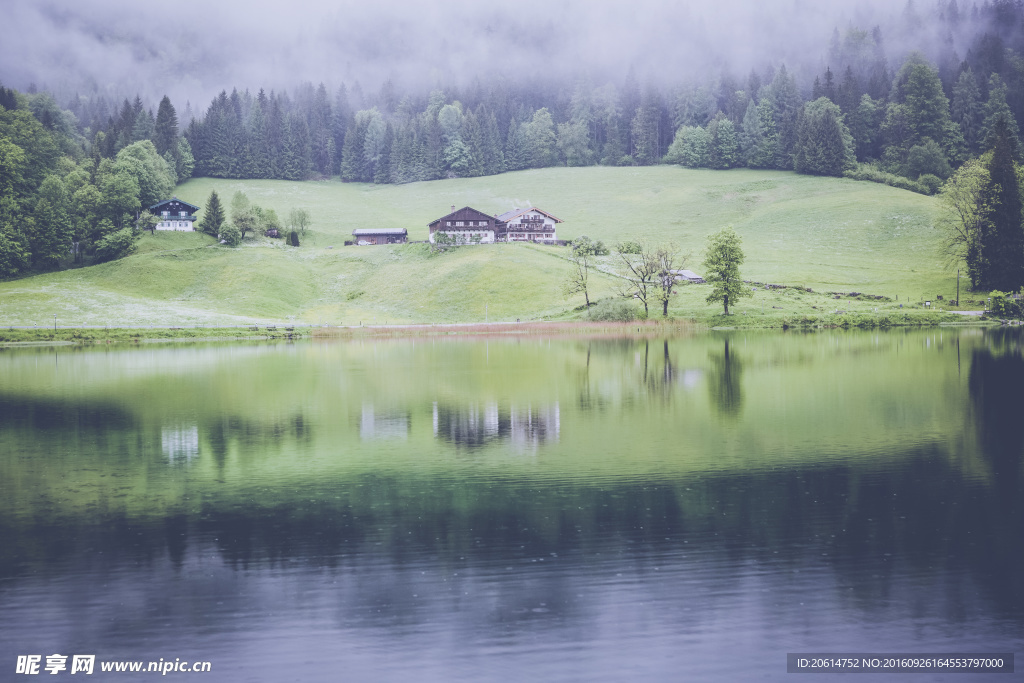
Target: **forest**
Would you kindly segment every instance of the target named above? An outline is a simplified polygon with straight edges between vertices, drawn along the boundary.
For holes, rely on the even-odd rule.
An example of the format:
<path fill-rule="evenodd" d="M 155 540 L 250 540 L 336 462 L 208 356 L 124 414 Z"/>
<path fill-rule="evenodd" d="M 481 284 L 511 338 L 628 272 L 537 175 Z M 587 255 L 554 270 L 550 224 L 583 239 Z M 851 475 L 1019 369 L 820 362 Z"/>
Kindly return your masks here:
<path fill-rule="evenodd" d="M 924 194 L 938 194 L 956 172 L 994 147 L 998 121 L 1006 122 L 1005 138 L 1013 157 L 1019 156 L 1019 122 L 1024 119 L 1024 7 L 1016 0 L 998 0 L 962 9 L 951 0 L 920 12 L 910 1 L 887 36 L 879 26 L 835 28 L 819 67 L 765 63 L 738 77 L 726 69 L 669 85 L 639 79 L 631 70 L 623 82 L 601 81 L 589 74 L 570 79 L 475 78 L 468 84 L 401 90 L 389 78 L 377 89 L 364 91 L 358 81 L 333 87 L 303 82 L 286 89 L 224 89 L 198 114 L 188 102 L 181 116 L 166 95 L 155 108 L 136 95 L 114 105 L 104 91 L 76 94 L 60 104 L 47 91 L 0 89 L 0 192 L 0 277 L 130 254 L 139 211 L 171 193 L 174 184 L 193 176 L 300 180 L 337 177 L 346 182 L 397 183 L 483 175 L 554 166 L 678 164 L 687 167 L 776 169 L 881 182 Z"/>

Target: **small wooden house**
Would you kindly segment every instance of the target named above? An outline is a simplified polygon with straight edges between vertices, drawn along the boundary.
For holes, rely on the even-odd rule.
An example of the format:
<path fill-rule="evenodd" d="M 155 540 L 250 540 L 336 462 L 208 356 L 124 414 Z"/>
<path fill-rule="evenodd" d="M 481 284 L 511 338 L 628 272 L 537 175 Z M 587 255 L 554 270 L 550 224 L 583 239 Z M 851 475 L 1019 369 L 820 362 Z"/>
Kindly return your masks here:
<path fill-rule="evenodd" d="M 406 243 L 408 241 L 407 236 L 407 230 L 404 228 L 373 228 L 371 229 L 357 229 L 353 230 L 354 241 L 358 245 L 372 245 Z"/>
<path fill-rule="evenodd" d="M 682 282 L 695 283 L 697 284 L 706 282 L 703 278 L 691 270 L 684 269 L 682 270 L 675 270 L 671 271 L 677 282 Z"/>
<path fill-rule="evenodd" d="M 170 200 L 165 200 L 149 207 L 149 211 L 160 219 L 154 229 L 158 230 L 179 231 L 194 231 L 194 222 L 198 219 L 194 214 L 201 208 L 174 197 Z"/>
<path fill-rule="evenodd" d="M 497 219 L 506 223 L 505 237 L 502 241 L 514 242 L 519 241 L 526 241 L 550 244 L 554 244 L 557 238 L 555 225 L 564 221 L 546 212 L 535 207 L 529 208 L 517 208 L 499 215 Z"/>
<path fill-rule="evenodd" d="M 452 212 L 434 221 L 429 224 L 429 241 L 434 244 L 438 234 L 452 240 L 454 244 L 477 244 L 491 243 L 504 240 L 505 222 L 498 217 L 490 215 L 470 207 L 465 207 L 457 210 L 452 205 Z"/>

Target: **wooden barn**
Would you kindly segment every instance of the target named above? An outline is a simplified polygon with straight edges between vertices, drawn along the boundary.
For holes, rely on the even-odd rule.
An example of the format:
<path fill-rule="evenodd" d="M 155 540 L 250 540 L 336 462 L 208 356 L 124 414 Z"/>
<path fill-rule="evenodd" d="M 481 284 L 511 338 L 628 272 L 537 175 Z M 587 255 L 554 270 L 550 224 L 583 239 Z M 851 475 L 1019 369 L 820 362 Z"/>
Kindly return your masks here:
<path fill-rule="evenodd" d="M 357 245 L 373 245 L 406 243 L 408 240 L 407 230 L 404 228 L 375 228 L 373 229 L 355 229 L 352 233 L 355 239 L 354 240 Z"/>

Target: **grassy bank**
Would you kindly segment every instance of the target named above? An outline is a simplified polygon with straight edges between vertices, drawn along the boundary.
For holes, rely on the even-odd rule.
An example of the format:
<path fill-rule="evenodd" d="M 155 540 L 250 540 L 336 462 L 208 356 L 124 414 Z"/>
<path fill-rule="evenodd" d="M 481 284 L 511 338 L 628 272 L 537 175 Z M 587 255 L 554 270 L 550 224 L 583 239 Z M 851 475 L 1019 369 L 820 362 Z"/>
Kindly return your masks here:
<path fill-rule="evenodd" d="M 936 199 L 876 184 L 767 171 L 706 171 L 667 167 L 627 168 L 539 169 L 490 177 L 383 186 L 321 182 L 193 180 L 176 188 L 178 196 L 201 206 L 214 188 L 225 198 L 242 189 L 254 202 L 286 216 L 292 207 L 305 207 L 312 213 L 313 226 L 297 249 L 261 236 L 231 250 L 200 234 L 164 233 L 143 236 L 137 254 L 115 262 L 0 283 L 0 327 L 24 325 L 52 326 L 55 314 L 60 325 L 222 327 L 235 325 L 300 324 L 343 326 L 583 319 L 582 296 L 566 299 L 560 291 L 569 269 L 561 249 L 524 244 L 466 247 L 435 255 L 423 244 L 344 248 L 354 227 L 407 227 L 411 239 L 426 239 L 428 222 L 456 206 L 471 205 L 491 213 L 533 203 L 566 220 L 558 229 L 562 239 L 587 234 L 611 245 L 625 238 L 675 243 L 693 255 L 686 266 L 699 271 L 705 235 L 731 223 L 742 236 L 747 257 L 742 274 L 754 282 L 787 285 L 781 289 L 762 289 L 735 307 L 731 322 L 747 317 L 746 326 L 781 326 L 783 319 L 840 316 L 900 316 L 942 295 L 947 302 L 956 295 L 956 278 L 944 267 L 933 217 Z M 719 307 L 705 302 L 707 288 L 687 285 L 673 299 L 669 316 L 716 326 Z M 614 297 L 620 286 L 618 259 L 613 255 L 601 258 L 591 280 L 591 299 Z"/>

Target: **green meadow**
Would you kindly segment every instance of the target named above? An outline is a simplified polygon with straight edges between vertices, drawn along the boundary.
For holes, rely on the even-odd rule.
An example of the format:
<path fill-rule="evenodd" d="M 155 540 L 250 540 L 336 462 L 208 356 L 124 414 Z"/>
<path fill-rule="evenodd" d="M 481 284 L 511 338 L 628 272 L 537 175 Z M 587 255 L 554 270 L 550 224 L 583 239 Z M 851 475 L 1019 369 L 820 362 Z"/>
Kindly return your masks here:
<path fill-rule="evenodd" d="M 756 170 L 707 171 L 660 166 L 639 168 L 554 168 L 475 178 L 392 185 L 346 184 L 336 180 L 307 182 L 195 179 L 177 187 L 177 197 L 203 207 L 212 189 L 228 204 L 235 191 L 244 191 L 253 203 L 275 210 L 284 219 L 292 208 L 307 208 L 313 220 L 298 249 L 261 236 L 230 249 L 201 234 L 163 233 L 142 236 L 137 254 L 119 261 L 0 283 L 0 326 L 61 324 L 122 326 L 281 323 L 352 325 L 563 319 L 581 318 L 582 295 L 566 299 L 560 291 L 568 270 L 563 248 L 521 244 L 471 246 L 435 254 L 424 244 L 367 247 L 343 246 L 354 228 L 408 228 L 410 240 L 427 240 L 427 223 L 466 204 L 492 214 L 532 204 L 562 219 L 558 237 L 568 240 L 584 233 L 611 246 L 624 239 L 675 244 L 690 257 L 684 266 L 699 272 L 705 236 L 731 224 L 743 238 L 746 260 L 741 271 L 748 280 L 792 286 L 787 289 L 761 290 L 735 307 L 736 321 L 751 325 L 785 316 L 900 315 L 921 311 L 921 301 L 955 297 L 957 277 L 940 252 L 941 232 L 934 226 L 938 200 L 875 183 Z M 682 286 L 669 314 L 719 323 L 720 306 L 704 303 L 707 286 Z M 617 256 L 600 258 L 600 272 L 592 274 L 592 300 L 614 296 L 619 288 Z M 876 294 L 887 299 L 836 298 L 828 292 Z M 975 295 L 961 294 L 965 308 L 980 308 L 966 302 Z"/>

